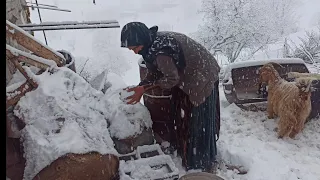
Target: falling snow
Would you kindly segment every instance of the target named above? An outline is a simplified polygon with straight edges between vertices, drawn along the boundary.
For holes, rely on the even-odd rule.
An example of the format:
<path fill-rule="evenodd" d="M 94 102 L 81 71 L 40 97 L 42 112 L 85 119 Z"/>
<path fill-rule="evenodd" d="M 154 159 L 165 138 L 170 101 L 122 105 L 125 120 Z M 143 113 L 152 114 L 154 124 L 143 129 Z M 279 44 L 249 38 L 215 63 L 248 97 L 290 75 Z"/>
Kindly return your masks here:
<path fill-rule="evenodd" d="M 218 174 L 226 179 L 245 180 L 269 179 L 278 180 L 288 179 L 293 180 L 298 179 L 319 180 L 320 148 L 319 138 L 320 119 L 310 120 L 302 133 L 292 140 L 287 139 L 281 140 L 277 139 L 274 130 L 277 120 L 267 120 L 265 112 L 249 112 L 243 111 L 234 104 L 229 104 L 225 98 L 222 87 L 220 87 L 221 105 L 221 127 L 220 138 L 218 142 L 218 156 L 220 164 Z M 202 16 L 196 13 L 201 5 L 200 1 L 188 0 L 178 0 L 174 1 L 168 0 L 151 2 L 147 0 L 142 0 L 138 3 L 130 0 L 112 1 L 97 1 L 95 6 L 91 1 L 80 0 L 76 3 L 72 3 L 62 0 L 43 0 L 43 4 L 57 4 L 73 11 L 69 14 L 52 11 L 42 11 L 43 21 L 80 21 L 117 19 L 121 26 L 130 21 L 143 21 L 149 26 L 158 25 L 160 30 L 171 30 L 188 34 L 195 32 L 202 21 Z M 109 73 L 107 79 L 111 81 L 120 82 L 120 84 L 114 83 L 109 89 L 116 90 L 122 88 L 126 85 L 135 85 L 139 83 L 139 67 L 137 63 L 140 57 L 125 49 L 120 49 L 120 29 L 97 29 L 93 30 L 55 31 L 46 31 L 49 46 L 58 49 L 66 49 L 75 56 L 77 69 L 81 69 L 87 59 L 90 59 L 84 69 L 94 77 L 107 69 Z M 66 119 L 70 123 L 63 126 L 73 128 L 79 133 L 65 132 L 64 137 L 47 147 L 56 146 L 68 151 L 72 149 L 76 152 L 84 149 L 79 145 L 81 143 L 88 145 L 86 141 L 80 138 L 81 127 L 77 125 L 78 121 L 72 122 Z M 46 160 L 39 153 L 31 158 L 40 158 L 32 162 L 38 165 L 33 165 L 26 168 L 32 171 L 36 171 L 56 155 L 49 147 Z M 240 165 L 249 171 L 246 175 L 239 175 L 235 172 L 226 169 L 224 164 Z M 87 112 L 86 107 L 92 102 L 88 104 L 78 108 L 65 104 L 62 108 L 68 108 L 71 112 L 82 113 Z M 173 155 L 173 160 L 181 175 L 186 174 L 181 165 L 181 158 Z M 122 113 L 119 109 L 113 122 L 118 123 L 114 126 L 120 129 L 123 125 L 121 121 Z M 100 131 L 89 131 L 99 137 L 103 136 L 110 137 L 110 133 L 94 125 Z M 30 137 L 33 141 L 48 144 L 47 140 L 41 137 L 48 137 L 41 134 L 40 138 L 35 136 Z M 135 168 L 134 177 L 147 176 L 146 172 Z M 34 24 L 39 22 L 38 16 L 35 11 L 31 11 L 31 19 Z M 119 98 L 119 91 L 113 91 L 112 98 L 122 102 Z M 268 58 L 278 58 L 278 55 L 273 56 L 274 53 L 260 52 L 265 56 L 271 56 Z M 226 84 L 233 84 L 230 74 L 226 73 Z M 43 41 L 43 32 L 35 32 L 35 36 Z M 32 125 L 43 125 L 37 116 Z M 84 92 L 80 90 L 74 92 L 76 97 L 81 99 L 80 94 Z M 228 61 L 223 57 L 219 57 L 219 63 L 223 64 Z M 102 144 L 96 143 L 91 149 L 105 146 Z M 313 0 L 312 7 L 316 9 L 318 1 Z M 102 118 L 98 120 L 103 125 L 103 116 L 93 113 Z M 303 10 L 303 14 L 309 14 L 309 18 L 311 12 Z M 28 154 L 28 147 L 25 155 L 29 157 L 34 154 Z M 51 140 L 57 135 L 50 133 Z M 115 131 L 113 135 L 123 136 Z M 105 95 L 97 93 L 99 98 Z M 127 170 L 123 165 L 121 171 Z M 52 123 L 48 119 L 44 123 Z M 114 111 L 120 107 L 114 106 Z M 60 127 L 55 123 L 53 127 Z M 43 131 L 48 130 L 46 125 Z M 104 108 L 97 110 L 103 112 Z M 75 144 L 80 146 L 70 147 Z M 84 121 L 90 125 L 90 121 Z M 70 145 L 70 139 L 74 140 Z M 129 127 L 129 124 L 123 126 Z"/>

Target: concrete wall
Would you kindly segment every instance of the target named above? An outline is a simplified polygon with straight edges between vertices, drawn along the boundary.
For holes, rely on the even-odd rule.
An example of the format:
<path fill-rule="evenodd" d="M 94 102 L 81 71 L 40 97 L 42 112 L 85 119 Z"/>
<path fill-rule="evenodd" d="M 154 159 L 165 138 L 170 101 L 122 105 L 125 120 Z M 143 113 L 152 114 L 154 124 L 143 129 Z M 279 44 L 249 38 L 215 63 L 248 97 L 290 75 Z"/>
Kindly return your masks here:
<path fill-rule="evenodd" d="M 31 23 L 30 18 L 30 12 L 28 8 L 29 7 L 25 7 L 22 5 L 26 5 L 26 1 L 24 0 L 6 0 L 6 19 L 15 24 L 22 24 Z M 12 78 L 12 76 L 16 70 L 12 63 L 6 58 L 6 85 Z M 18 49 L 23 50 L 25 49 L 18 45 L 10 39 L 8 38 L 6 38 L 6 43 Z"/>

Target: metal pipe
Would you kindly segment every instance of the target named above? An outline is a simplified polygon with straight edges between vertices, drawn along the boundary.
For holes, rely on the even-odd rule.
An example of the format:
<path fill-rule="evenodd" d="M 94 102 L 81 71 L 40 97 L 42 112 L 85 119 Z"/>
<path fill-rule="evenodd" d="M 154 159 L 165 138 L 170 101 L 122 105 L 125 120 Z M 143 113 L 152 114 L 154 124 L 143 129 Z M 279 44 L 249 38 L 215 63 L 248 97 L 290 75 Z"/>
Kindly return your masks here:
<path fill-rule="evenodd" d="M 40 12 L 39 7 L 37 10 L 38 12 L 40 23 L 42 23 L 41 15 Z M 48 44 L 45 32 L 44 30 L 43 33 L 46 45 L 48 45 Z M 37 0 L 35 0 L 35 1 L 38 7 L 38 4 Z"/>
<path fill-rule="evenodd" d="M 46 6 L 55 8 L 59 8 L 58 7 L 53 5 L 41 4 L 39 3 L 38 5 Z M 28 2 L 27 3 L 36 5 L 36 3 Z"/>
<path fill-rule="evenodd" d="M 65 9 L 56 8 L 46 7 L 37 6 L 31 5 L 24 5 L 25 7 L 29 7 L 33 8 L 42 9 L 54 10 L 58 11 L 71 12 L 71 10 Z"/>
<path fill-rule="evenodd" d="M 59 26 L 55 26 L 31 27 L 22 27 L 23 30 L 28 31 L 36 31 L 53 30 L 60 30 L 77 29 L 87 29 L 104 28 L 118 28 L 120 27 L 118 23 L 114 23 L 112 24 L 91 25 L 82 25 L 84 24 L 76 25 L 71 25 Z"/>
<path fill-rule="evenodd" d="M 106 20 L 102 21 L 85 21 L 81 22 L 73 21 L 55 22 L 45 22 L 38 24 L 25 24 L 17 25 L 22 28 L 25 27 L 37 27 L 42 26 L 40 27 L 49 26 L 53 26 L 70 25 L 76 25 L 85 24 L 89 25 L 106 24 L 118 23 L 118 21 L 114 20 Z"/>

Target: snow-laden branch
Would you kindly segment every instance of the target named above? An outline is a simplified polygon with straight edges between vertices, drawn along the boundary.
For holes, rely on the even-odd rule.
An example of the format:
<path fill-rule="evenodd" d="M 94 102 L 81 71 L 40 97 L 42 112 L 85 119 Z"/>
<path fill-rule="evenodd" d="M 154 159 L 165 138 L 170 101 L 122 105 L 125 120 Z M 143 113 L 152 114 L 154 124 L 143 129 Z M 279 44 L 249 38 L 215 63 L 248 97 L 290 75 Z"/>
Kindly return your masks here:
<path fill-rule="evenodd" d="M 226 56 L 230 62 L 234 62 L 244 49 L 253 49 L 253 53 L 258 49 L 260 49 L 269 43 L 277 41 L 280 38 L 293 31 L 296 26 L 296 18 L 292 15 L 294 5 L 296 0 L 277 0 L 279 1 L 262 0 L 258 1 L 254 0 L 203 0 L 202 8 L 200 12 L 204 14 L 204 24 L 200 26 L 195 38 L 214 54 L 220 52 Z"/>
<path fill-rule="evenodd" d="M 306 36 L 304 37 L 299 37 L 299 40 L 302 41 L 298 44 L 294 42 L 290 39 L 289 40 L 293 46 L 293 48 L 292 48 L 288 45 L 286 46 L 289 46 L 291 52 L 287 53 L 290 54 L 287 56 L 292 57 L 297 57 L 302 59 L 307 63 L 315 64 L 320 62 L 320 30 L 319 28 L 319 32 L 311 31 L 313 32 L 306 32 Z"/>

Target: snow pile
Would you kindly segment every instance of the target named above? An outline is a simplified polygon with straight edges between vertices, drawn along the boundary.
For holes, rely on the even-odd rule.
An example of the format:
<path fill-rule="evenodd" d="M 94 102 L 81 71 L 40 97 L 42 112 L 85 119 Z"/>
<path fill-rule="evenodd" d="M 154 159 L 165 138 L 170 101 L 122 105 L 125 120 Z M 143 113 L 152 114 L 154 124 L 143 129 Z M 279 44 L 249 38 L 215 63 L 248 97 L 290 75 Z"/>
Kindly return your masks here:
<path fill-rule="evenodd" d="M 126 99 L 129 97 L 133 95 L 134 95 L 134 91 L 128 92 L 124 90 L 120 92 L 120 99 L 124 102 L 128 102 L 129 100 L 130 99 Z"/>
<path fill-rule="evenodd" d="M 114 137 L 118 139 L 122 139 L 134 136 L 141 133 L 144 128 L 152 128 L 152 123 L 150 114 L 146 107 L 139 103 L 132 105 L 127 105 L 124 101 L 120 99 L 119 95 L 125 91 L 120 89 L 113 91 L 107 91 L 105 99 L 108 103 L 106 103 L 110 106 L 106 109 L 109 109 L 110 116 L 108 120 L 110 124 L 109 130 L 112 137 Z"/>
<path fill-rule="evenodd" d="M 132 95 L 132 92 L 127 92 L 122 90 L 128 86 L 123 82 L 121 77 L 114 73 L 108 73 L 105 82 L 112 85 L 106 90 L 103 100 L 108 105 L 107 110 L 109 115 L 108 119 L 109 125 L 109 131 L 111 136 L 118 139 L 122 139 L 135 136 L 136 135 L 142 133 L 143 129 L 152 127 L 152 122 L 150 114 L 146 107 L 139 103 L 132 105 L 126 105 L 124 98 L 128 96 Z"/>
<path fill-rule="evenodd" d="M 101 90 L 103 89 L 105 84 L 108 72 L 106 69 L 105 71 L 104 71 L 100 74 L 98 75 L 90 81 L 90 85 L 95 89 L 100 91 Z"/>
<path fill-rule="evenodd" d="M 151 121 L 149 113 L 145 107 L 140 104 L 134 105 L 127 105 L 120 100 L 118 91 L 107 91 L 105 95 L 100 91 L 95 90 L 82 78 L 68 68 L 63 67 L 52 70 L 56 72 L 46 72 L 34 78 L 40 86 L 35 90 L 26 94 L 18 103 L 14 111 L 15 115 L 24 120 L 26 124 L 25 128 L 21 130 L 21 135 L 25 151 L 26 165 L 24 179 L 31 179 L 42 169 L 61 156 L 67 153 L 86 153 L 92 151 L 96 151 L 102 154 L 110 153 L 117 154 L 111 137 L 123 138 L 136 135 L 141 132 L 143 128 L 151 127 Z"/>
<path fill-rule="evenodd" d="M 292 180 L 300 179 L 313 180 L 319 180 L 320 174 L 320 119 L 313 119 L 307 123 L 303 131 L 297 135 L 296 139 L 278 139 L 275 129 L 277 125 L 278 120 L 268 119 L 265 112 L 257 112 L 243 111 L 234 104 L 228 105 L 225 98 L 221 98 L 221 125 L 220 138 L 218 142 L 218 155 L 222 160 L 224 164 L 230 165 L 243 166 L 242 169 L 248 170 L 248 174 L 244 175 L 239 175 L 232 171 L 227 171 L 224 167 L 218 174 L 226 179 L 230 179 L 245 180 L 249 179 L 270 180 L 268 179 L 277 180 L 289 179 Z"/>

